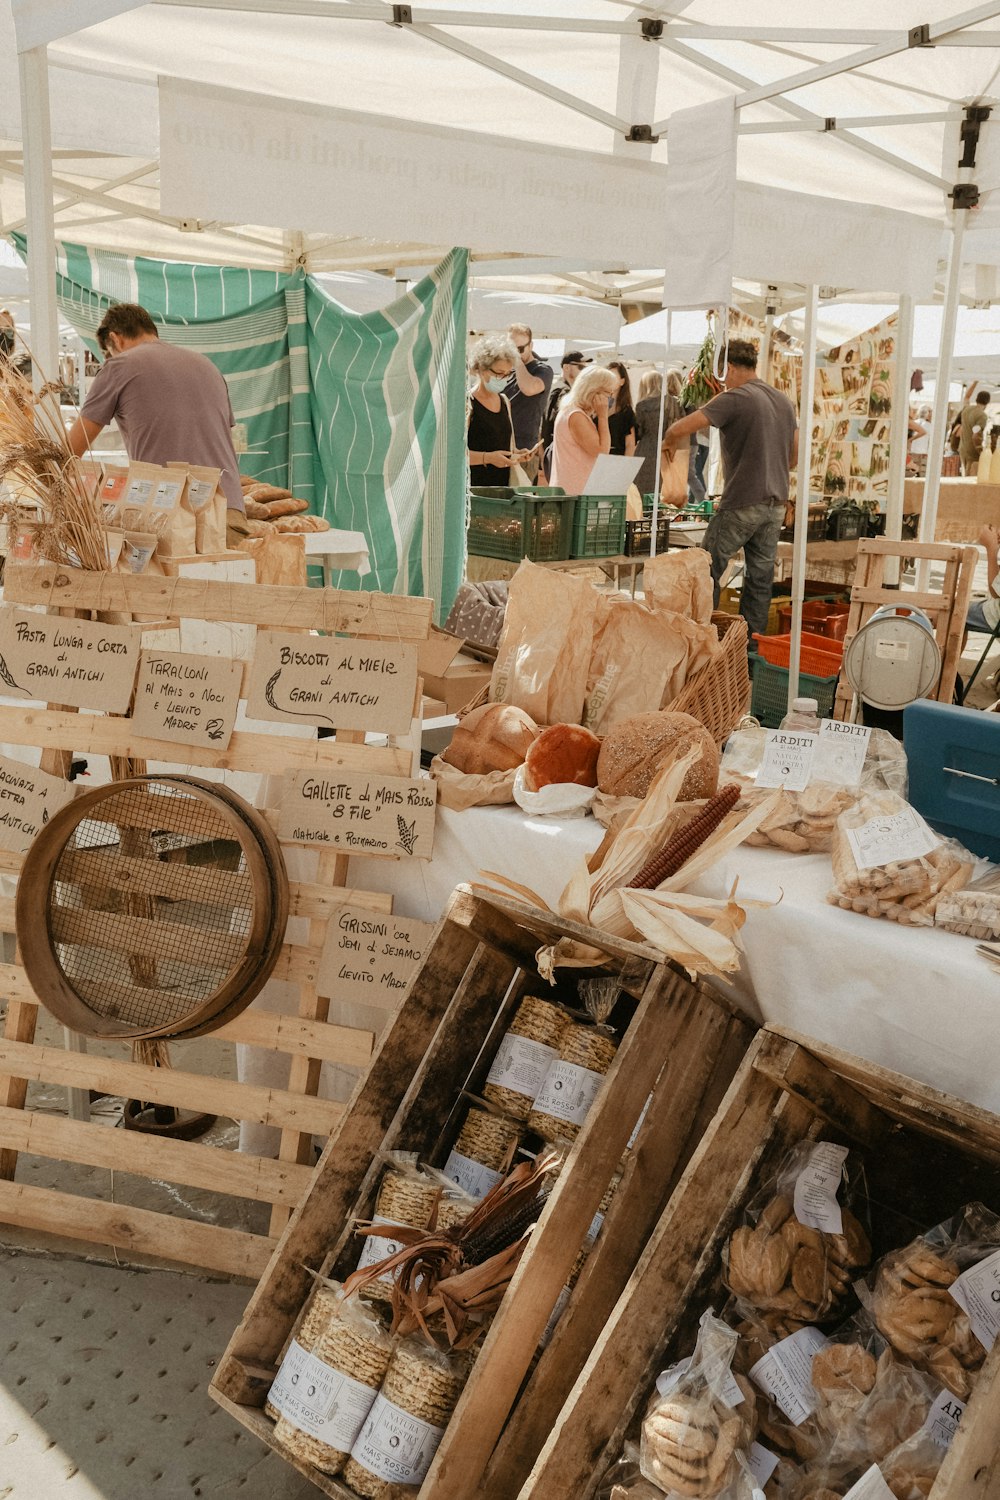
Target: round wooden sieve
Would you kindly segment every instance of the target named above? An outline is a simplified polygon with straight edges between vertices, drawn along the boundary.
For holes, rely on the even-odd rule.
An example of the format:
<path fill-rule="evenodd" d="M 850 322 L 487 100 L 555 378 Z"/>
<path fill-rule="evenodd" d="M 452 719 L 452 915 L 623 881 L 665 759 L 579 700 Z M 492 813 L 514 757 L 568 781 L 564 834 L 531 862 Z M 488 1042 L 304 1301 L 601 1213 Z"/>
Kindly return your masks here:
<path fill-rule="evenodd" d="M 288 878 L 277 839 L 262 817 L 228 789 L 187 776 L 136 777 L 89 791 L 58 812 L 39 834 L 25 857 L 17 889 L 16 926 L 23 965 L 38 999 L 63 1023 L 86 1036 L 182 1038 L 214 1030 L 239 1014 L 260 990 L 275 966 L 288 916 Z"/>

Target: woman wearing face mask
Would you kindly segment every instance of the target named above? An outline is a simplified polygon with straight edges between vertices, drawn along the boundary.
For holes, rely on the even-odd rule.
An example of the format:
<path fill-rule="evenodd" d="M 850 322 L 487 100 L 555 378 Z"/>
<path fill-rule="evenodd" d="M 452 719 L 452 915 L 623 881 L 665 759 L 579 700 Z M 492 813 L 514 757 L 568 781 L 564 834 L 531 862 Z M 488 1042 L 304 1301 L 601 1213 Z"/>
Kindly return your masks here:
<path fill-rule="evenodd" d="M 609 410 L 618 386 L 618 377 L 609 369 L 590 367 L 579 376 L 561 403 L 554 427 L 551 484 L 562 487 L 568 494 L 581 494 L 599 454 L 608 454 L 611 449 Z"/>
<path fill-rule="evenodd" d="M 467 434 L 471 485 L 478 487 L 506 486 L 511 483 L 510 468 L 528 456 L 528 451 L 516 449 L 509 403 L 502 393 L 514 369 L 516 350 L 508 335 L 486 334 L 479 339 L 471 351 L 469 367 L 476 382 L 470 398 Z"/>

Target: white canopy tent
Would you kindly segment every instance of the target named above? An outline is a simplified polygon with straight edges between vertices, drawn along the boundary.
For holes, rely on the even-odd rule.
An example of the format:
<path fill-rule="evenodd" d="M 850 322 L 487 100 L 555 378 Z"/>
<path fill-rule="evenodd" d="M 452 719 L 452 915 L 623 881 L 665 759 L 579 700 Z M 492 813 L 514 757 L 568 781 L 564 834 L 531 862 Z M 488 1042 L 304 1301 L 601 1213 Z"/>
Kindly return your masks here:
<path fill-rule="evenodd" d="M 668 118 L 684 107 L 728 98 L 738 111 L 741 213 L 757 254 L 736 264 L 740 274 L 807 285 L 807 346 L 814 346 L 816 285 L 903 295 L 900 337 L 906 344 L 915 265 L 903 265 L 925 229 L 949 228 L 939 377 L 946 381 L 963 278 L 963 237 L 979 267 L 1000 265 L 1000 236 L 988 196 L 1000 183 L 1000 136 L 988 116 L 997 93 L 1000 0 L 955 11 L 958 0 L 883 0 L 874 19 L 868 0 L 843 0 L 833 28 L 818 0 L 775 0 L 750 21 L 745 0 L 579 0 L 541 12 L 538 0 L 439 1 L 433 8 L 367 0 L 106 0 L 12 0 L 20 77 L 12 77 L 12 53 L 0 54 L 0 163 L 3 228 L 26 225 L 31 243 L 35 330 L 56 328 L 51 269 L 55 227 L 95 243 L 198 259 L 232 259 L 240 246 L 246 263 L 400 267 L 460 241 L 484 256 L 517 250 L 499 269 L 560 277 L 597 296 L 626 283 L 630 260 L 657 264 L 647 249 L 670 232 L 661 172 Z M 930 476 L 924 526 L 933 535 L 938 485 Z M 789 190 L 822 187 L 808 212 Z M 254 229 L 273 204 L 280 229 Z M 900 276 L 870 269 L 897 256 Z M 979 296 L 991 281 L 988 272 L 972 276 Z M 698 214 L 697 195 L 678 211 Z"/>

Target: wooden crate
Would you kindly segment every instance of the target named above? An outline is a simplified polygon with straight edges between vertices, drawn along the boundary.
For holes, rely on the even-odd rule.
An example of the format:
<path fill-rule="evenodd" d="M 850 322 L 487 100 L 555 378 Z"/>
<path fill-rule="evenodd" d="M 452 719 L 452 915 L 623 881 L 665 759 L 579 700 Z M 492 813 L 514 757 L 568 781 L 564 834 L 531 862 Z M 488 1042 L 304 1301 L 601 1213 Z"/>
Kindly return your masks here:
<path fill-rule="evenodd" d="M 766 1027 L 752 1045 L 710 1129 L 688 1165 L 608 1323 L 596 1343 L 519 1496 L 519 1500 L 590 1500 L 628 1433 L 636 1430 L 657 1372 L 693 1348 L 700 1312 L 726 1299 L 721 1280 L 721 1249 L 759 1186 L 771 1175 L 788 1148 L 804 1138 L 828 1135 L 862 1147 L 873 1209 L 873 1251 L 878 1257 L 977 1198 L 1000 1210 L 1000 1118 L 899 1075 L 793 1034 Z M 1000 1341 L 986 1360 L 954 1441 L 937 1478 L 930 1500 L 996 1500 L 1000 1495 L 1000 1452 L 996 1421 L 1000 1390 Z M 502 1490 L 495 1490 L 489 1500 L 507 1500 Z"/>
<path fill-rule="evenodd" d="M 484 898 L 461 886 L 453 897 L 435 939 L 345 1116 L 329 1142 L 307 1195 L 293 1217 L 220 1364 L 210 1394 L 243 1424 L 273 1447 L 271 1421 L 259 1410 L 302 1311 L 316 1269 L 343 1275 L 357 1263 L 360 1242 L 351 1234 L 353 1219 L 370 1215 L 380 1172 L 378 1152 L 395 1149 L 415 1150 L 429 1163 L 442 1164 L 460 1123 L 462 1088 L 478 1093 L 520 996 L 540 989 L 534 957 L 540 945 L 572 933 L 608 955 L 604 969 L 618 975 L 624 991 L 614 1020 L 624 1019 L 616 1059 L 562 1170 L 485 1342 L 420 1494 L 438 1500 L 467 1500 L 482 1479 L 493 1497 L 515 1495 L 681 1172 L 744 1055 L 754 1030 L 750 1022 L 668 965 L 651 949 L 552 918 L 502 898 Z M 603 1228 L 547 1348 L 524 1385 L 544 1329 L 648 1098 L 648 1104 Z M 328 1495 L 350 1497 L 353 1491 L 279 1451 Z M 511 1442 L 496 1443 L 511 1412 Z M 571 970 L 572 994 L 586 971 Z"/>

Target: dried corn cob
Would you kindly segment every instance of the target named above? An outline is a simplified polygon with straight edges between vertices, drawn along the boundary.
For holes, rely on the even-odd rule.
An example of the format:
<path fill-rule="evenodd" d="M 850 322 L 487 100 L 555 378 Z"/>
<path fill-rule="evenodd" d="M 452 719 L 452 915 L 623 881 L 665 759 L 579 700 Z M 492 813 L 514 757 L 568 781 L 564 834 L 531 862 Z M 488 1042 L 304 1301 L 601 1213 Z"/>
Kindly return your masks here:
<path fill-rule="evenodd" d="M 659 853 L 646 863 L 628 884 L 629 889 L 654 889 L 664 880 L 678 871 L 686 861 L 711 835 L 740 799 L 740 789 L 734 784 L 728 784 L 712 797 L 695 819 L 671 838 Z"/>

